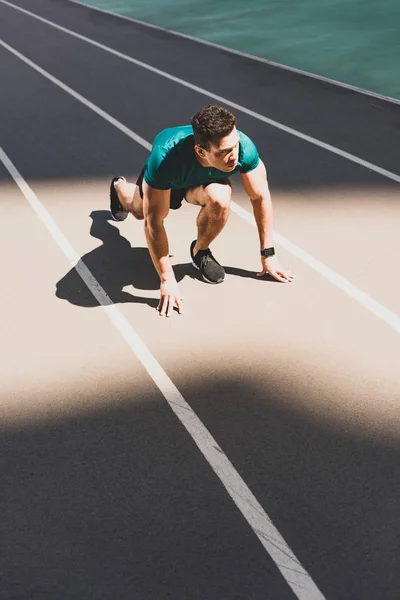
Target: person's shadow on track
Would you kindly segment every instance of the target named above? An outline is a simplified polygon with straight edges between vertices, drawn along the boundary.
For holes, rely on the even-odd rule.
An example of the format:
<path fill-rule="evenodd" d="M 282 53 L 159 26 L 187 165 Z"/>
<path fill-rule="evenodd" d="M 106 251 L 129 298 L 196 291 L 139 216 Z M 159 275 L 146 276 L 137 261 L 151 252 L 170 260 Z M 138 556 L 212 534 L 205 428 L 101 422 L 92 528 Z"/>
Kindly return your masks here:
<path fill-rule="evenodd" d="M 238 277 L 246 278 L 261 281 L 268 281 L 272 283 L 280 283 L 270 275 L 266 274 L 261 277 L 258 277 L 257 272 L 248 270 L 241 268 L 227 266 L 223 266 L 227 275 L 232 275 Z"/>
<path fill-rule="evenodd" d="M 104 244 L 81 257 L 80 261 L 86 266 L 114 304 L 121 303 L 144 303 L 156 309 L 158 303 L 158 299 L 136 296 L 124 290 L 124 286 L 132 286 L 137 289 L 146 290 L 158 290 L 160 285 L 159 278 L 155 270 L 147 248 L 142 247 L 133 248 L 127 239 L 122 236 L 118 228 L 112 224 L 110 212 L 106 210 L 93 211 L 90 215 L 93 221 L 90 231 L 92 236 L 101 240 Z M 87 307 L 97 307 L 99 303 L 82 280 L 76 268 L 72 268 L 56 285 L 56 296 L 78 306 Z M 175 276 L 178 282 L 182 280 L 185 275 L 192 275 L 192 267 L 190 263 L 174 265 Z"/>

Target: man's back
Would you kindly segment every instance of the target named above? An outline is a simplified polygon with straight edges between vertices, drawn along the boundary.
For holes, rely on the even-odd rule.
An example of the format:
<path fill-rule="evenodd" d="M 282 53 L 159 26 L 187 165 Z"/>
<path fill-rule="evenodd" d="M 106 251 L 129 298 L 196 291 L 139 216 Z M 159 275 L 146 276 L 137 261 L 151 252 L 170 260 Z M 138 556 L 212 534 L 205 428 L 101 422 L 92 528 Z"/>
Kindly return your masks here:
<path fill-rule="evenodd" d="M 152 151 L 146 162 L 144 170 L 144 178 L 147 184 L 157 189 L 192 188 L 213 181 L 226 179 L 227 173 L 213 167 L 201 166 L 196 156 L 193 129 L 191 125 L 186 125 L 164 129 L 158 133 L 153 142 Z M 238 130 L 239 138 L 239 161 L 232 173 L 240 171 L 244 173 L 252 170 L 258 165 L 259 159 L 257 148 L 250 138 Z"/>

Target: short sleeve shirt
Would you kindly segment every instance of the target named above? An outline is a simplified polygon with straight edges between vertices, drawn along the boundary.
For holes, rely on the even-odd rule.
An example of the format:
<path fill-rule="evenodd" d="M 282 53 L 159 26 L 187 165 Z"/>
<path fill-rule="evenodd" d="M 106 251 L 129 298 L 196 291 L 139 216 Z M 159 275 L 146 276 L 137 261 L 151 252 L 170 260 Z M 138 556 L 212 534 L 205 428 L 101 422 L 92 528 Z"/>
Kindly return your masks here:
<path fill-rule="evenodd" d="M 156 136 L 153 143 L 151 152 L 144 167 L 144 178 L 147 184 L 156 189 L 166 189 L 193 188 L 220 179 L 224 179 L 229 175 L 237 172 L 244 173 L 250 172 L 259 165 L 259 155 L 256 147 L 252 140 L 242 132 L 238 130 L 239 140 L 239 148 L 238 163 L 233 171 L 228 173 L 212 167 L 202 167 L 196 157 L 193 129 L 190 125 L 183 126 L 165 129 Z"/>

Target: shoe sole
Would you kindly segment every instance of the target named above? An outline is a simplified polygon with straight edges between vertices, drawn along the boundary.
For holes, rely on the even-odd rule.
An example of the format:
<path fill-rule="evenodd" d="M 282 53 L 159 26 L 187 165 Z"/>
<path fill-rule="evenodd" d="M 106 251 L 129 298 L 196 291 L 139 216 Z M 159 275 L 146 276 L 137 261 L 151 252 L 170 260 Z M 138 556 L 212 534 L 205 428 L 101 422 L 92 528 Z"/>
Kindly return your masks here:
<path fill-rule="evenodd" d="M 123 212 L 124 216 L 123 216 L 120 218 L 119 218 L 115 215 L 114 214 L 110 208 L 110 212 L 112 220 L 117 222 L 121 222 L 125 220 L 129 215 L 129 213 L 126 214 L 126 217 L 125 215 L 125 211 Z M 119 214 L 121 213 L 117 213 L 115 214 Z"/>
<path fill-rule="evenodd" d="M 122 179 L 127 180 L 121 176 L 117 176 L 112 179 L 110 186 L 110 210 L 111 216 L 114 221 L 120 222 L 125 220 L 129 216 L 129 212 L 124 210 L 113 212 L 111 207 L 114 196 L 122 208 L 123 208 L 120 203 L 118 199 L 117 191 L 115 189 L 114 184 L 117 180 Z M 118 217 L 119 214 L 122 217 Z"/>
<path fill-rule="evenodd" d="M 225 281 L 226 277 L 226 273 L 224 274 L 224 278 L 218 281 L 211 281 L 207 279 L 192 259 L 192 265 L 201 273 L 202 277 L 207 283 L 212 284 L 212 285 L 221 283 Z"/>

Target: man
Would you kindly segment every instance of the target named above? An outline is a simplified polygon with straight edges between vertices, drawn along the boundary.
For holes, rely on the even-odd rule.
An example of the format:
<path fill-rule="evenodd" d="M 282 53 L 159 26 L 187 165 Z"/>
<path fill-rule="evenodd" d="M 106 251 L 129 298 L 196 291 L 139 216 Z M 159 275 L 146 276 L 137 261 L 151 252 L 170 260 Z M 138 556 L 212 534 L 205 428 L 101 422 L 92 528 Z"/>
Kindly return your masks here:
<path fill-rule="evenodd" d="M 295 276 L 280 266 L 273 247 L 272 208 L 265 167 L 259 157 L 256 146 L 245 134 L 236 129 L 236 117 L 227 109 L 214 105 L 208 105 L 193 116 L 191 125 L 171 128 L 161 131 L 154 140 L 151 153 L 136 183 L 129 183 L 121 176 L 113 178 L 110 188 L 111 213 L 115 220 L 125 220 L 130 212 L 136 219 L 145 219 L 145 233 L 151 258 L 160 278 L 160 298 L 158 309 L 160 315 L 171 316 L 174 306 L 182 313 L 182 301 L 169 257 L 168 241 L 163 222 L 171 208 L 176 209 L 180 207 L 183 199 L 190 203 L 201 207 L 197 219 L 198 238 L 191 243 L 190 252 L 193 264 L 201 273 L 204 280 L 215 285 L 225 280 L 225 271 L 211 253 L 209 246 L 221 231 L 227 221 L 231 199 L 231 185 L 227 175 L 239 172 L 245 190 L 251 201 L 259 235 L 261 255 L 261 270 L 258 277 L 268 273 L 278 281 L 291 282 Z"/>

